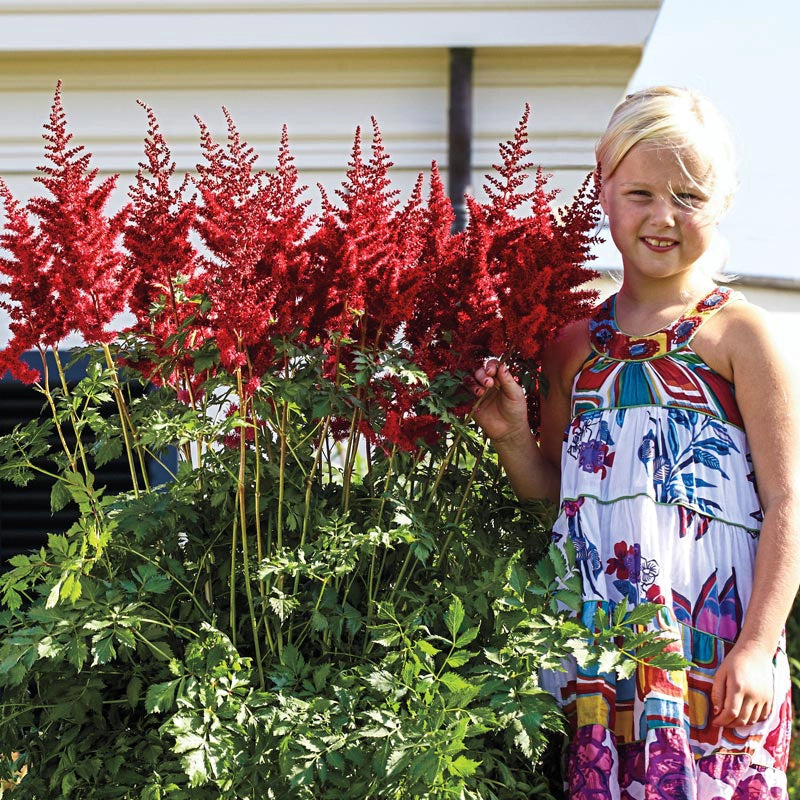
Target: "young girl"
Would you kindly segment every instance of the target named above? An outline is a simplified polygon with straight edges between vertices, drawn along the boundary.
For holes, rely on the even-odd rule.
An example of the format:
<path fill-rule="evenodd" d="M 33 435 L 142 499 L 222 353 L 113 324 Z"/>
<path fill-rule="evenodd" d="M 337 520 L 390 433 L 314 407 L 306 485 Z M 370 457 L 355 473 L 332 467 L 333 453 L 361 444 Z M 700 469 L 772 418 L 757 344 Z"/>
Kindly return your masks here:
<path fill-rule="evenodd" d="M 652 626 L 671 636 L 692 665 L 683 674 L 640 667 L 630 680 L 568 664 L 566 673 L 546 673 L 542 681 L 561 703 L 573 728 L 566 775 L 570 800 L 779 800 L 787 797 L 785 773 L 791 725 L 790 682 L 782 630 L 800 581 L 800 473 L 797 399 L 792 396 L 789 373 L 770 338 L 768 320 L 736 292 L 714 285 L 704 258 L 735 187 L 733 156 L 725 125 L 706 100 L 689 91 L 662 86 L 629 95 L 616 110 L 596 150 L 602 205 L 625 270 L 619 292 L 598 306 L 590 319 L 567 326 L 545 355 L 540 386 L 542 418 L 539 443 L 529 430 L 524 393 L 504 365 L 492 360 L 475 372 L 471 387 L 477 396 L 487 395 L 474 416 L 490 438 L 518 497 L 559 500 L 554 540 L 574 543 L 583 586 L 583 620 L 590 628 L 596 609 L 652 601 L 666 606 Z"/>

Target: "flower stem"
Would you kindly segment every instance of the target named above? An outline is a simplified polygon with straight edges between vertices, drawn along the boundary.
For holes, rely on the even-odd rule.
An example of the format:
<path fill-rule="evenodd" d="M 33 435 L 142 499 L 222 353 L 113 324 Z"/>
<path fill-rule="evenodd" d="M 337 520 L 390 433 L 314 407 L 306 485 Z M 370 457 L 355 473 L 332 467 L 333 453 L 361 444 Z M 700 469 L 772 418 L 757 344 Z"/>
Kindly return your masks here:
<path fill-rule="evenodd" d="M 134 493 L 137 498 L 139 497 L 139 489 L 133 456 L 131 440 L 131 433 L 135 434 L 122 393 L 117 373 L 110 350 L 107 344 L 103 343 L 102 347 L 107 367 L 112 373 L 114 382 L 113 391 L 120 418 L 120 428 L 122 432 Z M 143 461 L 141 465 L 143 477 L 146 481 L 146 471 Z M 141 451 L 139 453 L 141 459 Z"/>
<path fill-rule="evenodd" d="M 484 439 L 481 451 L 477 457 L 469 479 L 462 495 L 461 500 L 456 513 L 453 525 L 442 545 L 437 563 L 437 567 L 441 568 L 451 541 L 464 509 L 466 502 L 478 473 L 483 458 L 487 447 L 488 440 Z"/>
<path fill-rule="evenodd" d="M 82 465 L 87 477 L 90 473 L 82 441 L 81 436 L 80 426 L 72 408 L 68 406 L 71 420 L 76 439 L 76 449 L 80 456 Z M 66 401 L 70 394 L 64 370 L 56 347 L 52 347 L 53 356 L 58 371 L 65 399 Z"/>

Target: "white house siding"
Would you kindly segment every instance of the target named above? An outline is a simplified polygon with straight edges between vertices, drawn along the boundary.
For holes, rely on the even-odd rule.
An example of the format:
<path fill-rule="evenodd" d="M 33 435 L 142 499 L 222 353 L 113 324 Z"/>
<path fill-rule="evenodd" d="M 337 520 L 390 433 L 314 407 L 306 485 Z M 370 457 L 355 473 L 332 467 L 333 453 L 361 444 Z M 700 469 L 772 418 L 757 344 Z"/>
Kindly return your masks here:
<path fill-rule="evenodd" d="M 474 47 L 473 190 L 479 195 L 483 176 L 497 159 L 497 143 L 510 137 L 527 101 L 532 106 L 531 130 L 534 159 L 554 174 L 552 182 L 568 199 L 592 166 L 593 144 L 635 70 L 661 0 L 226 0 L 0 0 L 0 173 L 23 200 L 41 188 L 31 180 L 43 154 L 41 134 L 58 78 L 63 81 L 63 101 L 76 142 L 87 146 L 102 174 L 121 173 L 115 204 L 120 206 L 141 156 L 147 120 L 135 100 L 140 97 L 154 108 L 181 171 L 191 171 L 199 158 L 196 114 L 205 120 L 215 135 L 224 136 L 223 104 L 230 110 L 241 132 L 262 156 L 262 166 L 272 166 L 283 122 L 287 124 L 297 164 L 315 199 L 317 181 L 333 190 L 344 174 L 356 125 L 370 135 L 370 115 L 377 117 L 394 163 L 394 183 L 407 195 L 419 171 L 428 171 L 433 158 L 446 169 L 449 47 Z"/>

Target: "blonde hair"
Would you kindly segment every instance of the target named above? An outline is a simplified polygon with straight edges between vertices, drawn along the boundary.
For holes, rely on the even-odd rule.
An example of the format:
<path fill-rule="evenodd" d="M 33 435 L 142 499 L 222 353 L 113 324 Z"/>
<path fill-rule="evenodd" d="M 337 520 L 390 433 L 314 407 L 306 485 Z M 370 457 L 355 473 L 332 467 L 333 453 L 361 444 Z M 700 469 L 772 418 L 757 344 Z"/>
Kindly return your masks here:
<path fill-rule="evenodd" d="M 738 184 L 734 151 L 729 129 L 724 119 L 706 98 L 691 90 L 670 86 L 656 86 L 630 94 L 615 108 L 605 132 L 596 145 L 595 152 L 601 181 L 611 176 L 629 150 L 639 142 L 646 141 L 658 147 L 670 148 L 687 179 L 706 200 L 704 208 L 709 215 L 717 219 L 729 208 Z"/>

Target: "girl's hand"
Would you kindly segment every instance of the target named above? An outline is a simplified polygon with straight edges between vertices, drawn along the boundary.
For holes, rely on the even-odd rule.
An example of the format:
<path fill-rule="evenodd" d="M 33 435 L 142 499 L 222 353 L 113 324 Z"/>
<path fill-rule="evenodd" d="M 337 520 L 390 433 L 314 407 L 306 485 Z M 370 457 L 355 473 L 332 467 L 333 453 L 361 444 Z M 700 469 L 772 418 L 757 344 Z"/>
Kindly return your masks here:
<path fill-rule="evenodd" d="M 476 397 L 483 398 L 473 413 L 473 417 L 489 438 L 496 443 L 504 440 L 508 441 L 519 436 L 530 436 L 526 398 L 523 390 L 506 366 L 492 358 L 484 366 L 477 369 L 471 378 L 467 379 L 466 384 Z"/>
<path fill-rule="evenodd" d="M 772 708 L 774 690 L 773 669 L 773 653 L 739 642 L 725 658 L 716 673 L 713 684 L 711 694 L 714 715 L 711 721 L 713 725 L 729 728 L 752 724 L 767 719 Z"/>

